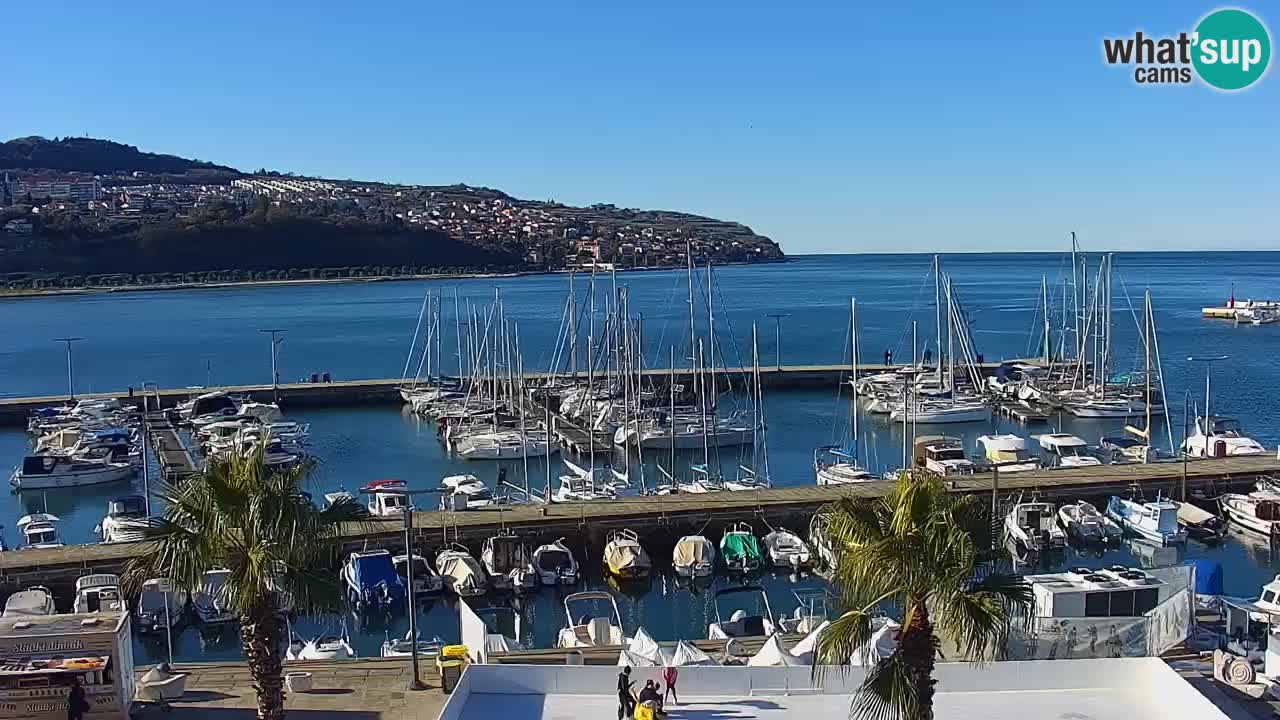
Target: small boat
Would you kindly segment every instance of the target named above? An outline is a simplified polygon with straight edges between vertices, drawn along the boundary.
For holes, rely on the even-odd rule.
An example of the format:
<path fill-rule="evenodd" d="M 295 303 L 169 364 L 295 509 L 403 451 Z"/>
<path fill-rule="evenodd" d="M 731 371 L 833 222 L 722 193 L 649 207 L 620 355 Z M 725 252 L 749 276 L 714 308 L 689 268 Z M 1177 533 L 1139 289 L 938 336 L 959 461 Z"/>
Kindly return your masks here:
<path fill-rule="evenodd" d="M 715 547 L 706 537 L 699 535 L 683 536 L 676 544 L 673 550 L 673 568 L 678 577 L 704 577 L 712 575 L 714 571 L 715 555 Z"/>
<path fill-rule="evenodd" d="M 547 432 L 539 430 L 527 430 L 523 432 L 517 430 L 491 429 L 487 431 L 469 432 L 452 440 L 453 449 L 456 455 L 465 460 L 515 460 L 527 457 L 545 457 L 555 452 L 555 447 L 551 442 Z"/>
<path fill-rule="evenodd" d="M 783 528 L 779 528 L 765 535 L 764 540 L 765 549 L 771 566 L 796 570 L 809 567 L 812 563 L 812 557 L 809 547 L 799 536 Z"/>
<path fill-rule="evenodd" d="M 1081 399 L 1065 399 L 1062 403 L 1063 407 L 1074 416 L 1082 418 L 1100 419 L 1105 418 L 1122 418 L 1135 417 L 1143 414 L 1146 410 L 1146 404 L 1139 398 L 1094 398 L 1086 397 Z"/>
<path fill-rule="evenodd" d="M 148 517 L 146 498 L 137 495 L 119 497 L 108 502 L 108 512 L 97 529 L 103 543 L 122 542 L 133 542 L 143 540 L 151 523 Z"/>
<path fill-rule="evenodd" d="M 341 576 L 351 605 L 359 610 L 368 609 L 386 609 L 404 602 L 406 594 L 404 583 L 395 569 L 391 553 L 386 550 L 353 552 L 344 564 L 341 572 Z"/>
<path fill-rule="evenodd" d="M 714 602 L 716 613 L 716 621 L 708 626 L 708 638 L 715 640 L 739 639 L 754 637 L 767 637 L 774 634 L 777 629 L 767 596 L 761 587 L 750 585 L 719 590 L 715 593 Z"/>
<path fill-rule="evenodd" d="M 1187 532 L 1190 537 L 1199 540 L 1218 540 L 1223 538 L 1227 531 L 1227 524 L 1220 516 L 1188 502 L 1177 503 L 1177 516 L 1178 522 Z"/>
<path fill-rule="evenodd" d="M 1280 521 L 1280 496 L 1267 493 L 1253 493 L 1248 495 L 1231 493 L 1222 495 L 1218 500 L 1227 518 L 1248 530 L 1271 537 L 1280 529 L 1277 525 Z"/>
<path fill-rule="evenodd" d="M 1102 513 L 1092 504 L 1086 501 L 1063 504 L 1058 510 L 1058 522 L 1070 537 L 1082 542 L 1107 542 L 1122 536 L 1123 532 L 1119 525 Z"/>
<path fill-rule="evenodd" d="M 970 475 L 975 472 L 975 465 L 965 454 L 961 440 L 954 437 L 934 435 L 916 437 L 913 452 L 914 463 L 916 467 L 944 477 Z"/>
<path fill-rule="evenodd" d="M 723 533 L 719 546 L 719 555 L 727 570 L 739 572 L 748 572 L 760 569 L 764 563 L 758 540 L 749 524 L 743 523 L 736 523 Z"/>
<path fill-rule="evenodd" d="M 16 527 L 22 539 L 17 549 L 39 549 L 60 547 L 64 546 L 57 529 L 56 524 L 60 520 L 57 516 L 47 513 L 33 513 L 22 517 L 16 522 Z"/>
<path fill-rule="evenodd" d="M 1065 548 L 1067 536 L 1057 524 L 1053 504 L 1045 502 L 1023 502 L 1019 500 L 1005 517 L 1004 524 L 1005 536 L 1027 551 L 1044 552 Z"/>
<path fill-rule="evenodd" d="M 416 639 L 416 643 L 408 633 L 401 639 L 386 639 L 381 648 L 381 657 L 412 657 L 414 646 L 416 644 L 420 659 L 430 661 L 438 658 L 444 645 L 438 637 L 431 640 Z"/>
<path fill-rule="evenodd" d="M 1197 417 L 1194 432 L 1183 441 L 1182 452 L 1191 457 L 1218 457 L 1265 454 L 1266 450 L 1260 443 L 1243 435 L 1240 423 L 1232 418 L 1221 416 L 1213 416 L 1209 418 Z"/>
<path fill-rule="evenodd" d="M 179 592 L 174 581 L 167 578 L 153 578 L 144 582 L 133 613 L 135 626 L 142 633 L 167 631 L 179 624 L 184 616 L 188 599 L 186 593 Z"/>
<path fill-rule="evenodd" d="M 651 562 L 647 553 L 641 545 L 637 535 L 628 528 L 611 532 L 606 542 L 603 554 L 603 560 L 606 572 L 610 575 L 620 579 L 639 579 L 647 577 L 651 570 Z"/>
<path fill-rule="evenodd" d="M 202 623 L 208 625 L 234 622 L 237 618 L 236 613 L 229 608 L 225 594 L 225 586 L 231 570 L 223 569 L 213 569 L 204 573 L 202 586 L 191 593 L 191 602 L 196 615 Z"/>
<path fill-rule="evenodd" d="M 556 647 L 562 649 L 575 648 L 623 646 L 626 641 L 616 601 L 611 594 L 601 591 L 572 593 L 563 600 L 568 626 L 559 631 Z M 601 615 L 598 611 L 603 604 L 609 613 Z"/>
<path fill-rule="evenodd" d="M 1037 437 L 1040 447 L 1048 453 L 1051 459 L 1051 466 L 1058 467 L 1085 467 L 1102 465 L 1101 460 L 1089 453 L 1087 443 L 1079 437 L 1066 433 L 1049 433 Z"/>
<path fill-rule="evenodd" d="M 873 474 L 861 467 L 852 454 L 839 447 L 829 446 L 814 449 L 814 468 L 817 485 L 839 485 L 878 480 Z"/>
<path fill-rule="evenodd" d="M 423 556 L 415 554 L 412 557 L 412 567 L 413 577 L 412 588 L 415 595 L 422 594 L 436 593 L 442 591 L 444 586 L 443 579 L 434 570 Z M 392 559 L 395 570 L 405 587 L 410 588 L 408 576 L 411 560 L 409 555 L 405 554 L 394 555 Z"/>
<path fill-rule="evenodd" d="M 1016 435 L 1008 434 L 998 434 L 994 435 L 982 435 L 977 438 L 977 443 L 985 459 L 1002 474 L 1007 473 L 1033 471 L 1040 468 L 1040 462 L 1032 457 L 1025 439 Z"/>
<path fill-rule="evenodd" d="M 80 577 L 75 583 L 75 598 L 73 604 L 73 613 L 119 612 L 126 609 L 120 586 L 120 579 L 116 574 L 93 574 Z"/>
<path fill-rule="evenodd" d="M 979 401 L 962 401 L 946 400 L 938 401 L 922 400 L 907 407 L 900 407 L 890 411 L 890 421 L 899 423 L 906 422 L 932 424 L 989 422 L 991 418 L 991 410 L 987 405 Z"/>
<path fill-rule="evenodd" d="M 15 469 L 10 480 L 12 486 L 20 490 L 34 490 L 84 486 L 126 480 L 137 472 L 137 466 L 127 461 L 116 461 L 110 453 L 97 456 L 73 456 L 39 455 L 28 456 L 23 459 L 22 465 Z"/>
<path fill-rule="evenodd" d="M 254 402 L 250 401 L 242 404 L 237 408 L 237 415 L 256 418 L 261 424 L 270 424 L 282 422 L 284 420 L 284 416 L 278 405 Z"/>
<path fill-rule="evenodd" d="M 1099 444 L 1103 454 L 1107 456 L 1112 463 L 1142 463 L 1147 462 L 1152 458 L 1153 450 L 1150 446 L 1133 438 L 1125 436 L 1102 436 Z"/>
<path fill-rule="evenodd" d="M 407 485 L 405 481 L 401 480 L 390 479 L 369 482 L 360 491 L 368 496 L 367 507 L 370 514 L 376 517 L 402 517 L 409 504 L 409 497 L 405 492 Z"/>
<path fill-rule="evenodd" d="M 442 490 L 441 503 L 443 510 L 472 510 L 492 506 L 496 503 L 493 493 L 477 476 L 469 474 L 446 476 L 441 481 Z"/>
<path fill-rule="evenodd" d="M 579 574 L 579 566 L 573 554 L 566 546 L 562 538 L 554 542 L 540 546 L 533 552 L 533 563 L 537 571 L 541 584 L 548 586 L 577 584 Z"/>
<path fill-rule="evenodd" d="M 1108 500 L 1107 515 L 1127 531 L 1132 532 L 1155 543 L 1172 544 L 1186 542 L 1187 532 L 1177 526 L 1177 507 L 1171 502 L 1159 499 L 1152 502 L 1142 502 L 1113 496 Z"/>
<path fill-rule="evenodd" d="M 357 502 L 354 494 L 348 491 L 340 490 L 324 494 L 324 498 L 326 503 L 326 507 L 331 507 L 339 502 L 348 502 L 353 503 Z"/>
<path fill-rule="evenodd" d="M 17 592 L 9 596 L 5 603 L 3 613 L 0 617 L 9 618 L 20 618 L 34 616 L 56 615 L 56 608 L 52 593 L 49 589 L 43 586 L 34 586 L 25 590 Z"/>
<path fill-rule="evenodd" d="M 305 641 L 292 659 L 298 660 L 313 661 L 343 660 L 356 658 L 357 654 L 352 647 L 344 625 L 342 635 L 322 635 Z"/>
<path fill-rule="evenodd" d="M 488 584 L 485 571 L 465 547 L 457 543 L 452 543 L 441 550 L 436 557 L 436 565 L 447 589 L 460 597 L 470 597 L 483 595 L 487 592 Z"/>
<path fill-rule="evenodd" d="M 481 560 L 487 574 L 490 587 L 498 591 L 511 590 L 524 593 L 537 587 L 539 580 L 537 573 L 529 557 L 527 546 L 515 534 L 503 533 L 487 539 L 482 549 Z"/>

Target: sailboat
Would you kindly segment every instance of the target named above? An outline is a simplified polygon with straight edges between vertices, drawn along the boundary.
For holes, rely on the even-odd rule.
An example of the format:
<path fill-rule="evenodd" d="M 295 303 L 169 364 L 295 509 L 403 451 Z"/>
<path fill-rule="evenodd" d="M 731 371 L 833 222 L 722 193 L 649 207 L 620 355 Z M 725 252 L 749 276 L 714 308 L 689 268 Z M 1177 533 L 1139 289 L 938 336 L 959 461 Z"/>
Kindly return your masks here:
<path fill-rule="evenodd" d="M 862 467 L 858 460 L 858 411 L 856 397 L 856 389 L 859 383 L 858 374 L 859 355 L 858 350 L 858 330 L 856 320 L 856 298 L 850 298 L 850 378 L 848 382 L 855 390 L 855 397 L 847 406 L 849 410 L 848 421 L 849 434 L 846 438 L 844 445 L 831 445 L 818 448 L 814 450 L 814 468 L 817 485 L 837 485 L 868 481 L 876 479 L 873 475 Z M 841 393 L 838 386 L 837 394 Z"/>

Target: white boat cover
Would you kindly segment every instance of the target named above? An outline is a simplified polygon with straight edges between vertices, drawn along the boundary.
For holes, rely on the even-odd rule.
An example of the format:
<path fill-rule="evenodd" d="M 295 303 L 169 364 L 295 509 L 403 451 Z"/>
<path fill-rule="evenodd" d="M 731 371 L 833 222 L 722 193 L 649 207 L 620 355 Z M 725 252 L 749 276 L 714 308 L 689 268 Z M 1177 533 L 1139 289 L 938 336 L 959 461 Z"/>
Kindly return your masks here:
<path fill-rule="evenodd" d="M 1186 502 L 1179 504 L 1177 512 L 1178 520 L 1189 525 L 1201 525 L 1217 516 L 1201 508 Z"/>
<path fill-rule="evenodd" d="M 9 597 L 4 606 L 3 617 L 43 616 L 50 614 L 49 608 L 50 602 L 49 594 L 45 590 L 39 589 L 29 589 L 15 593 Z"/>
<path fill-rule="evenodd" d="M 714 666 L 718 664 L 715 660 L 692 644 L 682 640 L 677 645 L 674 653 L 668 664 L 672 666 Z"/>
<path fill-rule="evenodd" d="M 824 620 L 821 624 L 807 635 L 792 648 L 790 652 L 795 656 L 806 664 L 813 664 L 814 655 L 816 652 L 817 644 L 820 634 L 830 625 L 830 621 Z"/>
<path fill-rule="evenodd" d="M 617 666 L 643 667 L 653 667 L 657 666 L 657 662 L 653 659 L 625 649 L 620 652 Z"/>
<path fill-rule="evenodd" d="M 604 553 L 605 563 L 616 572 L 622 572 L 634 568 L 649 568 L 651 563 L 647 554 L 639 544 L 632 541 L 616 540 L 607 544 Z"/>
<path fill-rule="evenodd" d="M 635 655 L 646 659 L 650 661 L 650 665 L 656 664 L 660 658 L 660 646 L 642 626 L 636 632 L 634 636 L 629 643 L 626 650 Z"/>
<path fill-rule="evenodd" d="M 709 540 L 701 536 L 686 536 L 677 543 L 673 555 L 674 565 L 681 567 L 687 567 L 702 563 L 709 563 L 714 562 L 714 547 Z"/>
<path fill-rule="evenodd" d="M 867 643 L 852 654 L 849 661 L 850 666 L 858 667 L 863 666 L 870 667 L 895 652 L 898 644 L 898 632 L 900 625 L 889 618 L 877 618 L 872 621 L 873 632 Z"/>
<path fill-rule="evenodd" d="M 747 665 L 751 667 L 783 667 L 802 666 L 806 664 L 790 652 L 782 644 L 779 636 L 776 632 L 767 639 L 756 654 L 748 660 Z"/>
<path fill-rule="evenodd" d="M 487 633 L 485 642 L 487 653 L 505 653 L 518 651 L 524 649 L 519 643 L 500 633 Z"/>

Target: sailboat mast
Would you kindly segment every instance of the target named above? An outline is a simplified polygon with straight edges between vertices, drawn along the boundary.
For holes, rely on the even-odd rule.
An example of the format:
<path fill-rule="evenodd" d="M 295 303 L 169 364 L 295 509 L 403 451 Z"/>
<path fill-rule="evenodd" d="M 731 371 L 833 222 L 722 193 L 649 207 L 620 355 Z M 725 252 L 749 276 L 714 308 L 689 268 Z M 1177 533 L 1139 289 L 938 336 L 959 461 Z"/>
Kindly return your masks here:
<path fill-rule="evenodd" d="M 851 410 L 852 454 L 856 464 L 859 455 L 858 450 L 859 437 L 858 430 L 857 382 L 858 370 L 858 353 L 856 315 L 856 298 L 851 297 L 850 306 L 851 366 L 853 397 Z"/>
<path fill-rule="evenodd" d="M 1051 329 L 1047 282 L 1047 276 L 1042 276 L 1043 322 L 1043 330 L 1044 336 L 1043 340 L 1044 356 L 1044 360 L 1047 366 L 1051 360 Z"/>
<path fill-rule="evenodd" d="M 676 386 L 676 374 L 675 347 L 674 342 L 670 349 L 670 415 L 668 420 L 669 424 L 670 440 L 670 473 L 671 487 L 675 488 L 676 459 L 675 434 Z M 692 382 L 692 375 L 690 381 Z"/>
<path fill-rule="evenodd" d="M 1144 332 L 1145 340 L 1145 371 L 1144 375 L 1145 387 L 1145 424 L 1144 429 L 1147 434 L 1147 445 L 1149 449 L 1152 445 L 1151 404 L 1151 364 L 1153 325 L 1150 291 L 1149 287 L 1145 292 Z"/>
<path fill-rule="evenodd" d="M 577 341 L 578 337 L 577 316 L 577 304 L 575 286 L 575 272 L 571 270 L 569 274 L 569 346 L 571 382 L 576 386 L 577 378 Z"/>
<path fill-rule="evenodd" d="M 519 391 L 518 400 L 524 488 L 524 502 L 529 502 L 530 498 L 529 473 L 528 441 L 525 419 L 524 369 L 520 346 L 518 322 L 514 322 L 513 328 L 515 352 L 519 373 Z"/>
<path fill-rule="evenodd" d="M 955 388 L 954 335 L 955 312 L 950 278 L 947 277 L 944 285 L 946 298 L 947 312 L 947 388 L 951 395 L 954 403 Z"/>
<path fill-rule="evenodd" d="M 457 288 L 455 285 L 453 292 L 455 323 L 455 333 L 456 349 L 458 368 L 459 381 L 465 376 L 462 348 L 461 313 Z"/>
<path fill-rule="evenodd" d="M 708 474 L 710 474 L 708 433 L 707 394 L 705 372 L 701 371 L 705 362 L 703 345 L 699 340 L 696 352 L 695 363 L 695 371 L 699 379 L 700 393 L 701 425 L 704 456 L 704 461 Z"/>
<path fill-rule="evenodd" d="M 594 480 L 595 470 L 594 434 L 596 422 L 596 403 L 594 395 L 594 361 L 595 321 L 596 309 L 595 305 L 596 293 L 595 281 L 596 275 L 593 264 L 593 269 L 590 277 L 589 288 L 589 330 L 587 342 L 588 346 L 587 369 L 588 378 L 587 391 L 585 397 L 590 409 L 589 418 L 589 425 L 587 429 L 588 449 L 593 495 L 595 490 Z"/>
<path fill-rule="evenodd" d="M 935 279 L 935 324 L 936 336 L 935 345 L 938 354 L 936 374 L 937 382 L 941 385 L 942 373 L 942 327 L 943 315 L 942 302 L 940 268 L 939 256 L 935 254 L 933 268 Z"/>
<path fill-rule="evenodd" d="M 402 374 L 402 381 L 401 386 L 405 385 L 403 380 L 407 379 L 407 374 L 417 343 L 418 338 L 420 333 L 423 316 L 426 311 L 428 300 L 430 296 L 429 291 L 424 296 L 411 342 Z"/>
<path fill-rule="evenodd" d="M 689 331 L 690 344 L 689 351 L 691 366 L 696 367 L 696 352 L 697 348 L 696 331 L 693 261 L 691 251 L 691 245 L 686 242 L 686 251 L 688 282 Z"/>

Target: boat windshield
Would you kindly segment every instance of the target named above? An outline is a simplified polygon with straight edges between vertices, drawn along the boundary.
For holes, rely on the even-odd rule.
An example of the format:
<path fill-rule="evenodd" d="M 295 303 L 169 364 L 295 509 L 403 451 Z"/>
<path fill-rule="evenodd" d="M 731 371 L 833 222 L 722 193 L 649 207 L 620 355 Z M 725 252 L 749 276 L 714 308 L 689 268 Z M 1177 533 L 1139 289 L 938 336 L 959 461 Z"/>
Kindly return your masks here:
<path fill-rule="evenodd" d="M 953 447 L 940 448 L 930 449 L 930 453 L 933 459 L 937 461 L 966 460 L 963 448 Z"/>
<path fill-rule="evenodd" d="M 1230 437 L 1232 438 L 1241 436 L 1241 427 L 1238 421 L 1230 418 L 1215 418 L 1210 421 L 1210 434 L 1219 437 Z"/>
<path fill-rule="evenodd" d="M 53 528 L 50 527 L 46 528 L 29 528 L 26 534 L 28 543 L 33 545 L 38 544 L 52 544 L 58 542 L 57 531 Z"/>
<path fill-rule="evenodd" d="M 1007 462 L 1020 462 L 1030 460 L 1029 450 L 1020 448 L 1018 449 L 994 449 L 989 452 L 989 456 L 992 461 L 1000 463 Z"/>

